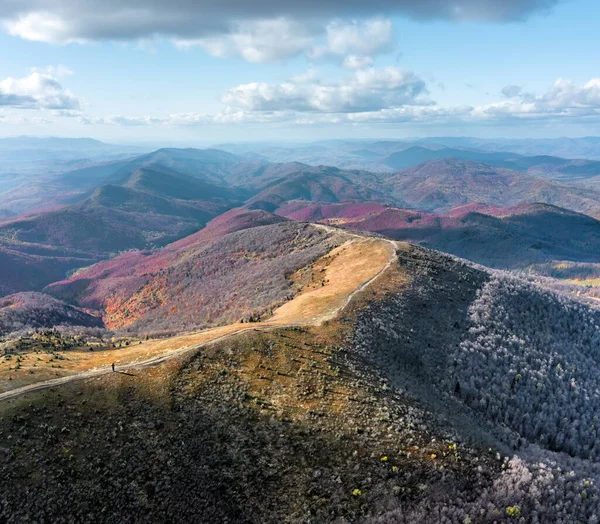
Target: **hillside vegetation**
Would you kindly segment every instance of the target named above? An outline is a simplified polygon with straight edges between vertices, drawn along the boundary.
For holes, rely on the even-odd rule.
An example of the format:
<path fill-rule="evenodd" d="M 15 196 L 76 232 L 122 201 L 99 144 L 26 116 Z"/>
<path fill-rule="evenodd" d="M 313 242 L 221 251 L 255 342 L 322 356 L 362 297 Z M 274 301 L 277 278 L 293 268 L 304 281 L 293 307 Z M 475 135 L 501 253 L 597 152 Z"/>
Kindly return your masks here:
<path fill-rule="evenodd" d="M 27 292 L 0 298 L 0 336 L 7 335 L 18 331 L 61 326 L 99 327 L 103 325 L 100 318 L 92 316 L 86 312 L 47 295 L 39 293 Z"/>
<path fill-rule="evenodd" d="M 469 500 L 454 486 L 448 483 L 446 492 L 424 500 L 418 509 L 403 508 L 391 511 L 377 522 L 444 522 L 485 521 L 510 522 L 518 508 L 518 516 L 526 522 L 594 522 L 600 508 L 597 487 L 600 477 L 595 447 L 594 398 L 596 394 L 597 331 L 598 311 L 572 299 L 501 273 L 490 273 L 469 267 L 431 251 L 412 248 L 400 261 L 412 277 L 404 291 L 391 295 L 359 313 L 350 347 L 379 369 L 389 384 L 419 399 L 446 419 L 458 431 L 483 445 L 495 443 L 508 456 L 493 486 Z"/>
<path fill-rule="evenodd" d="M 191 241 L 187 239 L 155 253 L 132 252 L 104 263 L 100 263 L 66 281 L 48 286 L 47 292 L 66 301 L 101 312 L 106 326 L 112 329 L 125 328 L 134 333 L 176 332 L 236 321 L 240 319 L 257 320 L 294 294 L 292 283 L 286 278 L 332 249 L 337 241 L 327 233 L 311 226 L 273 219 L 275 223 L 211 237 L 212 226 L 201 232 Z M 263 212 L 249 212 L 260 217 Z"/>
<path fill-rule="evenodd" d="M 335 319 L 322 325 L 246 332 L 162 365 L 32 395 L 2 408 L 0 443 L 10 460 L 1 463 L 2 515 L 14 520 L 88 520 L 152 522 L 176 513 L 179 521 L 291 522 L 448 523 L 480 522 L 592 522 L 598 513 L 600 472 L 588 428 L 595 424 L 593 408 L 597 310 L 513 277 L 472 267 L 452 257 L 412 246 L 399 245 L 398 261 Z M 25 502 L 19 494 L 28 486 Z"/>
<path fill-rule="evenodd" d="M 290 201 L 299 199 L 311 201 L 328 203 L 346 201 L 374 201 L 391 202 L 392 200 L 384 191 L 377 176 L 367 172 L 353 171 L 344 171 L 334 168 L 321 166 L 312 168 L 305 167 L 281 179 L 276 180 L 267 185 L 262 191 L 248 201 L 247 205 L 251 208 L 259 208 L 272 212 L 282 205 Z"/>
<path fill-rule="evenodd" d="M 600 356 L 600 194 L 593 188 L 598 161 L 568 160 L 548 155 L 546 141 L 483 141 L 443 138 L 417 141 L 340 141 L 292 146 L 229 146 L 228 151 L 167 148 L 148 153 L 83 142 L 90 159 L 72 159 L 69 152 L 39 154 L 50 166 L 71 161 L 72 170 L 46 173 L 37 181 L 24 174 L 15 179 L 1 173 L 0 220 L 0 522 L 196 522 L 377 524 L 600 523 L 600 392 L 598 370 Z M 597 150 L 597 140 L 562 141 L 564 151 Z M 339 167 L 323 166 L 317 159 L 332 158 Z"/>

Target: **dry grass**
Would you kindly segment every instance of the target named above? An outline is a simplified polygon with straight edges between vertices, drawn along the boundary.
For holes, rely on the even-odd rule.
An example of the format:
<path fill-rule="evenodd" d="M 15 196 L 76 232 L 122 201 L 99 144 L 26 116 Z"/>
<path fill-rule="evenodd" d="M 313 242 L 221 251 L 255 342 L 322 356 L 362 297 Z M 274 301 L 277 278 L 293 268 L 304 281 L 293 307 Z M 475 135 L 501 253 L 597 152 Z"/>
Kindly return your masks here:
<path fill-rule="evenodd" d="M 393 257 L 393 248 L 390 242 L 373 238 L 352 237 L 349 241 L 319 259 L 310 267 L 308 275 L 294 275 L 293 279 L 302 283 L 299 293 L 291 300 L 276 310 L 271 318 L 263 322 L 248 324 L 237 323 L 161 340 L 150 340 L 116 349 L 58 351 L 59 361 L 49 354 L 33 353 L 23 356 L 19 369 L 15 369 L 15 360 L 0 359 L 0 393 L 32 384 L 54 379 L 60 379 L 85 372 L 95 375 L 105 373 L 113 361 L 120 370 L 153 360 L 156 365 L 168 358 L 188 351 L 196 346 L 219 340 L 244 331 L 266 327 L 318 324 L 333 317 L 347 302 L 351 294 L 379 274 Z"/>
<path fill-rule="evenodd" d="M 292 300 L 283 305 L 275 311 L 272 318 L 264 322 L 265 325 L 275 325 L 295 323 L 312 323 L 328 318 L 344 306 L 349 295 L 354 291 L 377 275 L 387 264 L 391 256 L 391 246 L 389 242 L 376 239 L 362 239 L 349 242 L 333 250 L 326 256 L 321 258 L 314 266 L 313 273 L 316 277 L 311 284 Z"/>

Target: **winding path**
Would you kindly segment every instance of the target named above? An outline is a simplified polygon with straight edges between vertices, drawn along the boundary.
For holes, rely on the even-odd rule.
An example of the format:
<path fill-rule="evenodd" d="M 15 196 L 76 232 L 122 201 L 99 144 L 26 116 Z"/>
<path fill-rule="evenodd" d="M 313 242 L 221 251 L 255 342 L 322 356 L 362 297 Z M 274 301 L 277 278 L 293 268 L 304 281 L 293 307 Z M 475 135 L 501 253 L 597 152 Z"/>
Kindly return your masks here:
<path fill-rule="evenodd" d="M 276 310 L 270 319 L 250 325 L 236 324 L 202 331 L 197 334 L 203 338 L 201 342 L 166 351 L 153 357 L 115 367 L 115 371 L 123 372 L 151 367 L 208 345 L 220 342 L 248 331 L 264 331 L 283 328 L 316 325 L 332 319 L 348 306 L 352 299 L 375 281 L 397 260 L 397 243 L 388 239 L 366 237 L 321 224 L 312 224 L 329 232 L 342 233 L 349 238 L 348 242 L 330 252 L 327 256 L 335 253 L 339 254 L 351 246 L 356 247 L 358 243 L 366 253 L 362 253 L 363 260 L 351 260 L 352 253 L 345 254 L 347 259 L 338 263 L 341 269 L 344 263 L 351 265 L 357 262 L 362 264 L 361 269 L 370 268 L 371 275 L 349 291 L 337 295 L 328 303 L 318 306 L 316 312 L 314 305 L 316 301 L 326 299 L 334 295 L 327 295 L 327 286 L 315 290 L 299 294 Z M 19 397 L 25 394 L 56 387 L 62 385 L 107 375 L 113 372 L 111 366 L 104 366 L 73 374 L 31 384 L 0 393 L 0 402 Z M 387 261 L 372 261 L 380 266 L 372 268 L 368 249 L 369 245 L 376 250 L 384 246 L 388 254 Z M 344 272 L 355 278 L 358 273 L 352 267 Z M 337 268 L 330 272 L 332 277 L 342 273 L 336 273 Z M 340 287 L 344 289 L 343 283 Z"/>

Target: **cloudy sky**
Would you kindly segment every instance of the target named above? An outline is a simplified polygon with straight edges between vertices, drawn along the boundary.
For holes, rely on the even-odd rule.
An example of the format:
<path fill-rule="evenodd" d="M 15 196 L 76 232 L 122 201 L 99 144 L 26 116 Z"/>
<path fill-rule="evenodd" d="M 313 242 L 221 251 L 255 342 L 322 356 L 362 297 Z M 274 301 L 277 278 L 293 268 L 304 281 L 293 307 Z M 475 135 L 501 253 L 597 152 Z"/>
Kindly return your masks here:
<path fill-rule="evenodd" d="M 595 0 L 260 0 L 0 0 L 0 136 L 21 135 L 89 136 L 116 141 L 201 141 L 359 137 L 400 137 L 444 135 L 509 136 L 576 136 L 600 134 L 600 35 L 597 29 L 600 8 Z"/>

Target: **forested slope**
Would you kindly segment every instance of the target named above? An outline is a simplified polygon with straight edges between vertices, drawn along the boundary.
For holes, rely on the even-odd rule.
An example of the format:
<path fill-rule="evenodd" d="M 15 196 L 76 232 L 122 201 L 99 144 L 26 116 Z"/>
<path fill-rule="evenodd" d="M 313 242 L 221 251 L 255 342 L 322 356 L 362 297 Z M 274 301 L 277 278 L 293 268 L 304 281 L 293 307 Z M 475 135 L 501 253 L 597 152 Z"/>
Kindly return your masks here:
<path fill-rule="evenodd" d="M 400 243 L 397 263 L 354 300 L 341 316 L 322 325 L 249 331 L 200 349 L 189 357 L 127 375 L 112 374 L 101 379 L 27 398 L 13 408 L 4 406 L 0 443 L 12 459 L 1 465 L 2 512 L 10 518 L 64 520 L 102 517 L 105 522 L 152 522 L 177 512 L 179 521 L 292 522 L 450 523 L 481 522 L 596 522 L 600 511 L 600 467 L 595 443 L 599 312 L 588 305 L 505 273 L 489 271 L 436 252 Z M 18 496 L 31 474 L 42 470 L 41 481 L 30 486 L 26 503 Z M 119 501 L 97 509 L 98 501 Z M 18 431 L 26 423 L 27 439 Z"/>

